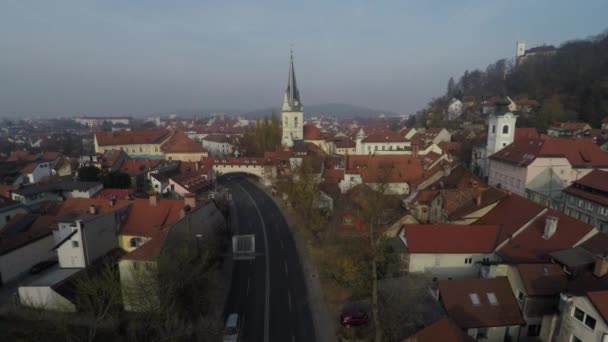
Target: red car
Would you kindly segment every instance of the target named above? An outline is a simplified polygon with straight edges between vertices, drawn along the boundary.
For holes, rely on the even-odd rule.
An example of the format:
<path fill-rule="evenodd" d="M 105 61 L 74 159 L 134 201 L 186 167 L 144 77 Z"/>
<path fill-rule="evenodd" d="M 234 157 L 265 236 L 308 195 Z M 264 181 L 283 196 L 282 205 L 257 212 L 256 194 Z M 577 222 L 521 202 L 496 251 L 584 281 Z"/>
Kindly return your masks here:
<path fill-rule="evenodd" d="M 369 319 L 367 313 L 361 309 L 353 308 L 344 309 L 340 317 L 340 324 L 346 327 L 367 325 Z"/>

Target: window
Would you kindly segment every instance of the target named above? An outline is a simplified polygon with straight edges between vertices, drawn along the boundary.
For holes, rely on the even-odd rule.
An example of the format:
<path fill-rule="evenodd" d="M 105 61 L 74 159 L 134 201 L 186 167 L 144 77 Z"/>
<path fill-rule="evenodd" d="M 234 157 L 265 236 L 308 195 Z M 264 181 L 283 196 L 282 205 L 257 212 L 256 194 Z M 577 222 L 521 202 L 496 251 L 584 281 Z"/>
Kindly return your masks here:
<path fill-rule="evenodd" d="M 593 204 L 590 202 L 586 202 L 585 205 L 585 209 L 589 210 L 593 210 L 594 208 Z"/>
<path fill-rule="evenodd" d="M 135 238 L 131 238 L 129 242 L 130 247 L 137 247 L 141 245 L 141 238 L 137 237 L 133 237 Z"/>
<path fill-rule="evenodd" d="M 608 208 L 606 207 L 600 207 L 599 210 L 599 214 L 604 216 L 608 216 Z"/>
<path fill-rule="evenodd" d="M 592 317 L 577 307 L 574 307 L 573 316 L 574 317 L 582 323 L 584 323 L 589 329 L 594 330 L 596 323 L 596 319 Z"/>
<path fill-rule="evenodd" d="M 584 204 L 584 201 L 582 200 L 578 200 L 578 206 L 581 208 L 583 208 Z"/>
<path fill-rule="evenodd" d="M 540 335 L 541 325 L 539 324 L 535 324 L 533 325 L 529 325 L 528 327 L 527 336 L 530 337 L 536 337 Z"/>
<path fill-rule="evenodd" d="M 78 248 L 79 246 L 79 242 L 77 241 L 72 241 L 72 247 L 74 248 Z"/>
<path fill-rule="evenodd" d="M 488 328 L 482 327 L 483 328 L 478 328 L 477 331 L 476 335 L 476 339 L 486 339 L 488 335 Z"/>
<path fill-rule="evenodd" d="M 505 134 L 509 134 L 509 127 L 508 125 L 504 125 L 502 129 L 502 133 Z"/>
<path fill-rule="evenodd" d="M 296 116 L 294 119 L 294 127 L 298 127 L 298 119 Z"/>
<path fill-rule="evenodd" d="M 498 305 L 498 301 L 496 297 L 495 293 L 491 292 L 487 293 L 486 293 L 488 301 L 489 301 L 491 305 Z"/>
<path fill-rule="evenodd" d="M 470 293 L 469 296 L 471 301 L 473 305 L 478 306 L 480 305 L 480 301 L 479 296 L 475 293 Z"/>
<path fill-rule="evenodd" d="M 472 258 L 465 258 L 465 264 L 471 264 L 472 262 Z"/>

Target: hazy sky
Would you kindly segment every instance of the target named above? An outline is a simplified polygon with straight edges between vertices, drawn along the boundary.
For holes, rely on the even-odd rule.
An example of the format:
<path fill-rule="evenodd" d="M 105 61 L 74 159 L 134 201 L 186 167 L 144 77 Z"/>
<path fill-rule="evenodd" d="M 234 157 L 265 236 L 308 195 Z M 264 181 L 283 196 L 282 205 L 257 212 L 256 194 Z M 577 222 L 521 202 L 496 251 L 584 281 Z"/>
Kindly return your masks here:
<path fill-rule="evenodd" d="M 529 47 L 545 43 L 554 44 L 599 33 L 608 28 L 608 0 L 490 1 L 376 1 L 364 0 L 236 1 L 228 0 L 164 1 L 108 0 L 98 1 L 0 0 L 0 116 L 28 115 L 127 114 L 136 115 L 185 109 L 222 108 L 240 110 L 251 110 L 280 105 L 286 83 L 290 44 L 294 46 L 297 78 L 304 105 L 341 102 L 406 113 L 420 109 L 431 97 L 442 94 L 449 76 L 458 77 L 466 69 L 482 68 L 500 58 L 514 56 L 516 39 L 524 39 Z"/>

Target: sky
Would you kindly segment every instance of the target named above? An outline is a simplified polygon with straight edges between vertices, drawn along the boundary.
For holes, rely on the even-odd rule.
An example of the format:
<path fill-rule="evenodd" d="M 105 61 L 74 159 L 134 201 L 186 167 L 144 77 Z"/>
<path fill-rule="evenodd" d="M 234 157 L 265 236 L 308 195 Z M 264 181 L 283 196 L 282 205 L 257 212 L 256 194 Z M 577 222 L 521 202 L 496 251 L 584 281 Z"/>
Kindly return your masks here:
<path fill-rule="evenodd" d="M 290 47 L 294 49 L 296 76 L 305 111 L 307 104 L 345 103 L 401 113 L 410 113 L 422 108 L 431 98 L 443 94 L 449 77 L 458 77 L 467 69 L 483 68 L 501 58 L 513 58 L 517 40 L 524 40 L 528 47 L 545 44 L 559 44 L 568 40 L 593 36 L 608 29 L 608 1 L 600 0 L 418 1 L 321 0 L 279 1 L 199 0 L 195 1 L 125 0 L 82 1 L 44 0 L 0 0 L 0 116 L 145 115 L 183 110 L 204 110 L 249 111 L 281 105 L 287 80 Z"/>

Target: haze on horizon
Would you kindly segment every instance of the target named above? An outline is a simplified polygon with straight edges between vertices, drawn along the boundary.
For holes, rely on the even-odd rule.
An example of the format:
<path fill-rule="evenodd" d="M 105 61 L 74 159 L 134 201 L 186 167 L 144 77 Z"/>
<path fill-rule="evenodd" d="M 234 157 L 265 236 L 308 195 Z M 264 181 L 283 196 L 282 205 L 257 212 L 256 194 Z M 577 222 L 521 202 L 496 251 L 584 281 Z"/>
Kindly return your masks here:
<path fill-rule="evenodd" d="M 605 31 L 608 4 L 605 0 L 573 1 L 468 1 L 462 2 L 416 1 L 303 1 L 182 1 L 178 3 L 162 1 L 49 1 L 5 0 L 0 6 L 0 116 L 142 115 L 183 109 L 248 111 L 280 105 L 287 78 L 290 45 L 294 48 L 296 73 L 304 105 L 328 103 L 345 103 L 408 114 L 421 108 L 433 97 L 443 94 L 449 76 L 458 77 L 467 69 L 483 68 L 500 58 L 512 58 L 517 39 L 526 41 L 527 47 L 589 37 Z"/>

